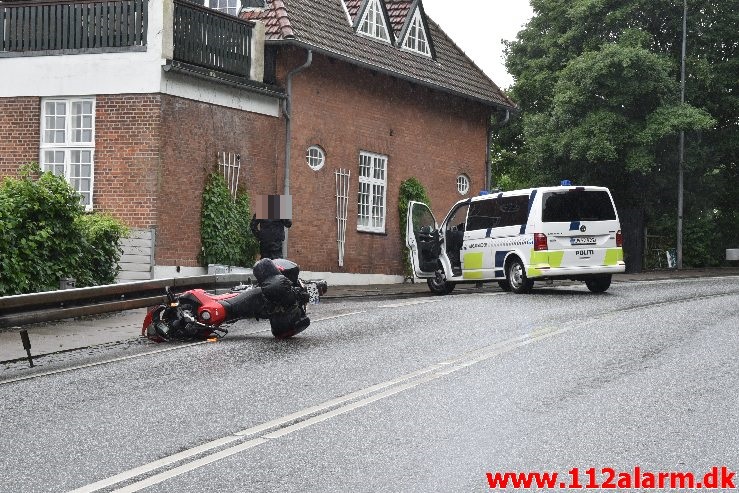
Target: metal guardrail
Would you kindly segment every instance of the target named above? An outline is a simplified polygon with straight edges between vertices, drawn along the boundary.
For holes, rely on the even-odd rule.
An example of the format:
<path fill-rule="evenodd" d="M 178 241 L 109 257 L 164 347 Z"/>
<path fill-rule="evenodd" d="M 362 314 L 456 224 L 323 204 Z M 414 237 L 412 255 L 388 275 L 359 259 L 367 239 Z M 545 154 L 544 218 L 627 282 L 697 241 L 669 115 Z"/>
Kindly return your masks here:
<path fill-rule="evenodd" d="M 166 301 L 166 288 L 168 287 L 174 292 L 180 292 L 195 288 L 212 290 L 230 288 L 240 283 L 252 283 L 253 276 L 249 274 L 221 274 L 178 278 L 170 278 L 64 290 L 0 297 L 0 328 L 14 327 L 36 323 L 55 321 L 70 318 L 108 313 L 152 306 Z"/>

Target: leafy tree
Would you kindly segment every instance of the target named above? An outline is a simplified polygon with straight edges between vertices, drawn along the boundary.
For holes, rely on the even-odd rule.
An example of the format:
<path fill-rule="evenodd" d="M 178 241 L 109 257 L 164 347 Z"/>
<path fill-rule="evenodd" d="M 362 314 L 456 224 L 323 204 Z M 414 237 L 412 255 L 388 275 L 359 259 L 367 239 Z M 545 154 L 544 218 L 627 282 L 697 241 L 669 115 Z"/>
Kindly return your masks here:
<path fill-rule="evenodd" d="M 714 232 L 714 252 L 689 258 L 688 251 L 703 250 L 686 248 L 686 262 L 698 265 L 730 244 L 739 245 L 737 153 L 739 149 L 739 63 L 738 48 L 739 0 L 689 0 L 686 103 L 680 104 L 680 68 L 683 2 L 671 0 L 532 0 L 535 14 L 515 40 L 507 43 L 507 67 L 516 80 L 510 94 L 521 109 L 509 126 L 497 130 L 492 154 L 494 182 L 530 185 L 554 184 L 566 177 L 578 183 L 606 185 L 612 189 L 618 206 L 637 206 L 647 210 L 653 220 L 666 214 L 673 217 L 669 228 L 674 229 L 676 217 L 678 133 L 686 131 L 685 220 L 712 221 L 718 226 L 700 229 Z"/>

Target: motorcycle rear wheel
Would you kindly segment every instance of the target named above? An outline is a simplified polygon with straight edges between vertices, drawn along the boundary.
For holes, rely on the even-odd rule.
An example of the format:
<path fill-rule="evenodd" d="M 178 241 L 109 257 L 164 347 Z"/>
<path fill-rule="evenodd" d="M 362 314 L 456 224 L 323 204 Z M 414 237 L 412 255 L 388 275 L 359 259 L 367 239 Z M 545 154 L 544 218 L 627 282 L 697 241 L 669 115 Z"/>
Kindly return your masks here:
<path fill-rule="evenodd" d="M 288 312 L 273 315 L 270 319 L 271 332 L 276 339 L 286 339 L 294 336 L 305 330 L 310 324 L 310 320 L 301 309 L 297 308 Z"/>

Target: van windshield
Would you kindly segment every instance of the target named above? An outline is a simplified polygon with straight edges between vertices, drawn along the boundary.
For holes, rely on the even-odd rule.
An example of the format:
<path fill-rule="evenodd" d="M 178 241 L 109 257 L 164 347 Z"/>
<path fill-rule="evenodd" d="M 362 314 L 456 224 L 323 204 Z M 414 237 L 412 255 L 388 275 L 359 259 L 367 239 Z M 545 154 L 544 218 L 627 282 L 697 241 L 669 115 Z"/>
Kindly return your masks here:
<path fill-rule="evenodd" d="M 566 191 L 548 192 L 543 195 L 542 222 L 549 222 L 598 221 L 615 220 L 616 214 L 610 196 L 606 191 L 594 190 L 580 190 L 575 189 Z"/>

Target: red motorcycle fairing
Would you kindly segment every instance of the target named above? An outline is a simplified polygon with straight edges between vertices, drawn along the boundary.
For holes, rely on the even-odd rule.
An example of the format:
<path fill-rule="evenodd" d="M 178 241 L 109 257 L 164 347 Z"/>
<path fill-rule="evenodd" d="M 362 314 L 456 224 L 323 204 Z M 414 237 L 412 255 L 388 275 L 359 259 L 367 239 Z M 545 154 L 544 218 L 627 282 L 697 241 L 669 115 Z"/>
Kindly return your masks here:
<path fill-rule="evenodd" d="M 158 310 L 163 310 L 164 307 L 158 306 L 148 310 L 143 323 L 141 334 L 142 336 L 146 336 L 147 328 L 153 324 L 154 313 Z"/>
<path fill-rule="evenodd" d="M 239 293 L 230 293 L 219 295 L 211 295 L 207 293 L 202 289 L 193 289 L 180 296 L 180 303 L 191 301 L 195 306 L 197 310 L 197 318 L 211 325 L 218 325 L 222 323 L 226 320 L 227 314 L 223 306 L 219 301 L 233 298 L 239 295 Z"/>

